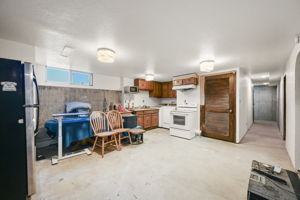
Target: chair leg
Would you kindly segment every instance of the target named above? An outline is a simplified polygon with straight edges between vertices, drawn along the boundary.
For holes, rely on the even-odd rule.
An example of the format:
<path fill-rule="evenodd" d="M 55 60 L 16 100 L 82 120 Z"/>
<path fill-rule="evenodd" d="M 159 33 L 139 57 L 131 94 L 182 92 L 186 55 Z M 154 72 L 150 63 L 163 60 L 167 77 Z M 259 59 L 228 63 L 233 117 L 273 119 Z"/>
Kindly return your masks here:
<path fill-rule="evenodd" d="M 129 131 L 128 134 L 130 144 L 132 144 L 131 135 Z"/>
<path fill-rule="evenodd" d="M 104 155 L 104 138 L 102 138 L 102 153 L 101 154 L 103 159 Z"/>
<path fill-rule="evenodd" d="M 121 150 L 122 147 L 121 142 L 121 134 L 123 133 L 118 133 L 119 137 L 119 149 Z"/>
<path fill-rule="evenodd" d="M 96 135 L 96 140 L 95 138 L 94 142 L 92 149 L 92 153 L 94 151 L 98 138 Z"/>
<path fill-rule="evenodd" d="M 119 151 L 120 149 L 119 145 L 116 138 L 116 135 L 114 133 L 113 138 L 114 136 L 114 141 L 116 146 L 116 150 Z"/>

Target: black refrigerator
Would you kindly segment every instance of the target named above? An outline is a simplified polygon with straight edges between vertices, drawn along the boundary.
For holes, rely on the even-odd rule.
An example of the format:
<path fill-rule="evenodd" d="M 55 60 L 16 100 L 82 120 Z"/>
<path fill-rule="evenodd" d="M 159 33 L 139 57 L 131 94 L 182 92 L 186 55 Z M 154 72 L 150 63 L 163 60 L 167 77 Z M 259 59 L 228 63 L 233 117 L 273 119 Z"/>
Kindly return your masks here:
<path fill-rule="evenodd" d="M 38 98 L 38 91 L 37 84 L 34 72 L 33 65 L 29 63 L 23 63 L 20 61 L 5 59 L 0 58 L 0 136 L 1 162 L 0 177 L 0 198 L 7 200 L 19 200 L 28 199 L 35 191 L 35 149 L 34 136 L 38 128 L 38 109 L 39 105 Z"/>

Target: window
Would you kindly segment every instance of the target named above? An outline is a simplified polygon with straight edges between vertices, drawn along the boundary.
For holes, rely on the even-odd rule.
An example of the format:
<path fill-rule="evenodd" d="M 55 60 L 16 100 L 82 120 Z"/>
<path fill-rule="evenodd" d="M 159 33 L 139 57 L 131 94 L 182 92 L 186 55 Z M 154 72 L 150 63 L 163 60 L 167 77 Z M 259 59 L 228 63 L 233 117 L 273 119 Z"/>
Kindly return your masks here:
<path fill-rule="evenodd" d="M 74 71 L 66 69 L 62 69 L 50 67 L 48 67 L 46 68 L 47 74 L 47 81 L 52 82 L 57 82 L 71 84 L 77 85 L 81 85 L 92 86 L 93 84 L 93 74 L 91 73 L 89 73 Z"/>
<path fill-rule="evenodd" d="M 56 82 L 68 83 L 70 82 L 69 79 L 69 70 L 55 68 L 49 67 L 47 67 L 47 81 Z"/>
<path fill-rule="evenodd" d="M 73 71 L 71 72 L 72 82 L 70 83 L 78 85 L 87 85 L 91 86 L 93 81 L 93 78 L 91 73 L 87 73 L 81 72 Z"/>

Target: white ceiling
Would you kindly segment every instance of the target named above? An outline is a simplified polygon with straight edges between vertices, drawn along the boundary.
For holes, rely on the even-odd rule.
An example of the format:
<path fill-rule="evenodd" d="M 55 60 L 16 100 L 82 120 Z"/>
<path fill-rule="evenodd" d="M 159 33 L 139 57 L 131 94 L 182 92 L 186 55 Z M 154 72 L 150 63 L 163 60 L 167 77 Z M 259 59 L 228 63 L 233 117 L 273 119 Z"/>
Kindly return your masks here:
<path fill-rule="evenodd" d="M 59 55 L 65 45 L 71 46 L 75 49 L 69 58 L 72 66 L 90 67 L 94 72 L 110 75 L 134 77 L 140 76 L 146 73 L 156 73 L 156 80 L 166 80 L 174 75 L 191 72 L 199 72 L 199 61 L 206 59 L 214 59 L 216 63 L 216 69 L 239 67 L 247 69 L 251 73 L 261 73 L 270 72 L 271 81 L 277 79 L 282 73 L 289 54 L 293 47 L 295 34 L 300 33 L 300 0 L 190 0 L 186 1 L 180 0 L 53 0 L 0 0 L 0 38 L 21 42 L 57 51 Z M 96 50 L 100 47 L 106 47 L 115 50 L 117 55 L 116 62 L 112 64 L 99 63 L 96 57 Z"/>

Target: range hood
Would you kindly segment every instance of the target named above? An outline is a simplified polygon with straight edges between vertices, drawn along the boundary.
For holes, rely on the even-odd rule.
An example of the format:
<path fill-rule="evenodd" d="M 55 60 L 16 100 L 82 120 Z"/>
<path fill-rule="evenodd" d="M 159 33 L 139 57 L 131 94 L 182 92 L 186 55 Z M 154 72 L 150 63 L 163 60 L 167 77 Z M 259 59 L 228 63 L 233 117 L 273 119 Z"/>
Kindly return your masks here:
<path fill-rule="evenodd" d="M 196 73 L 191 73 L 189 74 L 185 74 L 177 76 L 174 76 L 172 80 L 173 81 L 173 85 L 172 89 L 175 90 L 184 90 L 195 89 L 197 87 L 198 81 L 198 74 Z"/>
<path fill-rule="evenodd" d="M 171 89 L 176 90 L 182 90 L 195 89 L 196 87 L 197 86 L 193 84 L 189 84 L 187 85 L 183 85 L 173 86 L 173 88 Z"/>

